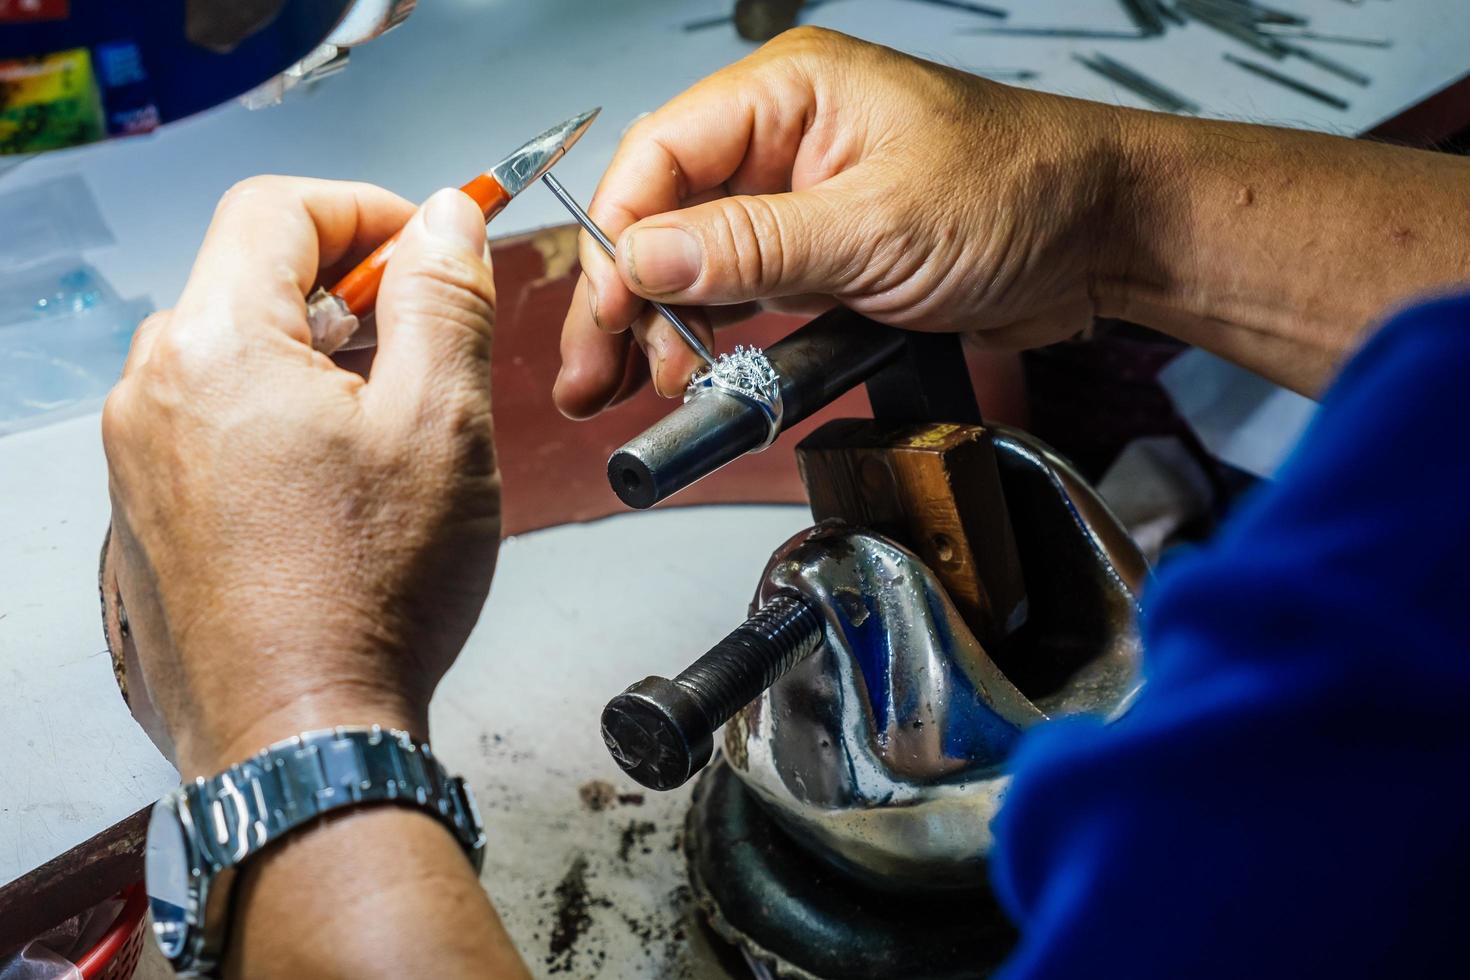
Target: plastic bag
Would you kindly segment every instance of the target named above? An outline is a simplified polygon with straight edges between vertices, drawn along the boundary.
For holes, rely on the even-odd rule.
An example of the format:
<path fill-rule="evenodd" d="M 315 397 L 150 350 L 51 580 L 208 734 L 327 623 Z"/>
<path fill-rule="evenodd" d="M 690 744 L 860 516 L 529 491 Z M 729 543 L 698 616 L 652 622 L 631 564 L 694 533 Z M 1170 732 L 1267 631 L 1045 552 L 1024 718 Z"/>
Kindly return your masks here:
<path fill-rule="evenodd" d="M 69 919 L 29 942 L 16 953 L 0 958 L 0 980 L 82 980 L 82 974 L 73 961 L 82 958 L 102 937 L 116 921 L 125 905 L 120 898 L 110 898 Z"/>
<path fill-rule="evenodd" d="M 144 298 L 127 301 L 113 301 L 0 327 L 0 436 L 98 409 L 121 372 L 135 328 L 152 310 L 152 303 Z"/>
<path fill-rule="evenodd" d="M 0 194 L 0 267 L 15 267 L 40 261 L 59 255 L 73 255 L 85 249 L 114 244 L 115 239 L 103 218 L 87 183 L 80 175 L 69 175 L 44 181 Z"/>
<path fill-rule="evenodd" d="M 47 261 L 0 274 L 0 326 L 4 326 L 83 312 L 101 306 L 120 304 L 122 300 L 111 286 L 94 267 L 73 257 Z"/>

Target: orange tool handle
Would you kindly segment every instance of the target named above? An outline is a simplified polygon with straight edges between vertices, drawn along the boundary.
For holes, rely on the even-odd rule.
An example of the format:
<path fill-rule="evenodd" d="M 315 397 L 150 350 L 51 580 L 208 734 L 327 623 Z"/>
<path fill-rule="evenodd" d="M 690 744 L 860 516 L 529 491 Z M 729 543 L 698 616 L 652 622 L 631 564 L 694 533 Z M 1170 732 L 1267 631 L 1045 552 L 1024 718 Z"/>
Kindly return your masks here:
<path fill-rule="evenodd" d="M 329 292 L 340 297 L 352 314 L 362 317 L 373 310 L 385 267 L 397 244 L 401 232 L 395 234 L 382 244 L 331 288 Z M 487 223 L 509 203 L 511 197 L 490 173 L 483 173 L 459 188 L 480 206 Z"/>

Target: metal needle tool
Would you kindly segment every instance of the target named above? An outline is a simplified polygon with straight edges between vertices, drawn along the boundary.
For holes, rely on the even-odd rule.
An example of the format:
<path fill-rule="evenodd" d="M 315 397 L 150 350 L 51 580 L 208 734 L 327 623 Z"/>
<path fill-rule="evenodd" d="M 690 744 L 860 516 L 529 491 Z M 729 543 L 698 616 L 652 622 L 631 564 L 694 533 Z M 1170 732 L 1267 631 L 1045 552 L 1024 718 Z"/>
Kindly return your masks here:
<path fill-rule="evenodd" d="M 393 235 L 330 288 L 318 287 L 308 300 L 308 319 L 314 347 L 324 352 L 372 345 L 376 339 L 372 331 L 359 331 L 363 318 L 373 311 L 381 281 L 390 257 L 396 248 L 401 232 Z M 601 110 L 593 109 L 565 121 L 524 144 L 492 167 L 463 185 L 460 190 L 478 204 L 487 223 L 502 211 L 512 199 L 560 160 L 591 124 Z"/>
<path fill-rule="evenodd" d="M 551 173 L 542 174 L 541 180 L 577 221 L 597 242 L 610 258 L 615 258 L 615 249 L 613 244 L 569 193 Z M 690 348 L 710 366 L 715 365 L 715 358 L 691 328 L 669 307 L 656 301 L 651 301 L 653 306 L 670 324 Z"/>

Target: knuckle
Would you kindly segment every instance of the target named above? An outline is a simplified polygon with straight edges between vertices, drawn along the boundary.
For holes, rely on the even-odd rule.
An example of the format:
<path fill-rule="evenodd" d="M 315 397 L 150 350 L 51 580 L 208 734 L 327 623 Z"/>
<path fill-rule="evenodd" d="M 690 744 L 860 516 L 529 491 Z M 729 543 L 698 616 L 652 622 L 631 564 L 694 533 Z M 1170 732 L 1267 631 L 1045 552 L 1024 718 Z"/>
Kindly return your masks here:
<path fill-rule="evenodd" d="M 458 254 L 432 251 L 423 255 L 412 276 L 431 292 L 436 292 L 444 299 L 476 304 L 493 309 L 495 301 L 494 277 L 483 263 Z"/>
<path fill-rule="evenodd" d="M 770 43 L 776 54 L 795 62 L 807 65 L 827 65 L 839 63 L 843 58 L 850 58 L 869 46 L 863 42 L 839 32 L 811 25 L 800 25 L 785 31 Z"/>
<path fill-rule="evenodd" d="M 795 53 L 811 53 L 825 50 L 839 43 L 843 36 L 837 32 L 813 25 L 798 25 L 783 32 L 770 42 L 773 46 Z"/>
<path fill-rule="evenodd" d="M 741 288 L 751 294 L 762 293 L 786 281 L 791 253 L 790 243 L 777 209 L 761 196 L 731 198 L 721 212 L 736 275 Z"/>
<path fill-rule="evenodd" d="M 438 252 L 425 254 L 405 283 L 405 287 L 397 298 L 399 313 L 410 316 L 452 322 L 488 336 L 493 330 L 495 319 L 495 294 L 493 280 L 488 269 L 455 255 Z"/>
<path fill-rule="evenodd" d="M 658 113 L 645 113 L 633 121 L 624 131 L 622 143 L 628 145 L 647 142 L 651 139 L 660 120 Z"/>
<path fill-rule="evenodd" d="M 172 312 L 170 308 L 149 313 L 139 324 L 136 330 L 137 334 L 145 334 L 161 328 L 167 324 Z"/>
<path fill-rule="evenodd" d="M 239 334 L 232 331 L 198 332 L 178 329 L 177 324 L 159 330 L 151 341 L 143 370 L 151 385 L 172 385 L 187 388 L 203 383 L 214 389 L 231 376 L 230 367 L 239 365 L 242 355 L 248 354 Z"/>
<path fill-rule="evenodd" d="M 104 402 L 101 414 L 101 430 L 104 449 L 109 451 L 119 446 L 128 434 L 127 388 L 125 382 L 119 382 L 109 393 Z"/>
<path fill-rule="evenodd" d="M 184 340 L 179 330 L 162 330 L 153 341 L 151 349 L 150 363 L 156 364 L 159 368 L 169 373 L 176 373 L 186 368 L 196 359 L 189 343 Z"/>
<path fill-rule="evenodd" d="M 139 357 L 154 334 L 165 328 L 171 317 L 172 310 L 160 310 L 152 313 L 142 320 L 135 329 L 129 347 L 129 360 Z"/>
<path fill-rule="evenodd" d="M 221 211 L 238 206 L 243 203 L 262 196 L 270 196 L 275 197 L 284 195 L 293 182 L 293 178 L 276 175 L 256 175 L 241 180 L 232 185 L 221 197 L 217 210 Z"/>

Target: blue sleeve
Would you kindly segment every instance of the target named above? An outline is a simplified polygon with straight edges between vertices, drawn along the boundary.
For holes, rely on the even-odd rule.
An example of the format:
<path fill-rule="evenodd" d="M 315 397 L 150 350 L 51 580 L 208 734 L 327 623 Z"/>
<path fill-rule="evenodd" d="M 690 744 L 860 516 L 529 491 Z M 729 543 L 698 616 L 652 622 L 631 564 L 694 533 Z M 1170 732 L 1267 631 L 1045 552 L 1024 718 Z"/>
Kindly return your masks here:
<path fill-rule="evenodd" d="M 1095 976 L 1197 978 L 1445 975 L 1447 963 L 1466 969 L 1464 923 L 1470 902 L 1470 305 L 1465 298 L 1434 302 L 1403 314 L 1376 335 L 1334 384 L 1308 433 L 1273 485 L 1259 491 L 1207 547 L 1170 565 L 1145 597 L 1146 689 L 1130 713 L 1109 727 L 1081 719 L 1052 723 L 1027 736 L 1014 760 L 1014 780 L 998 822 L 991 875 L 1001 900 L 1022 930 L 1022 941 L 1003 974 L 1010 978 Z"/>

